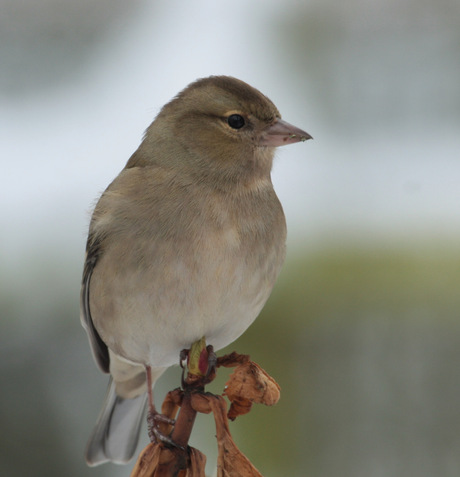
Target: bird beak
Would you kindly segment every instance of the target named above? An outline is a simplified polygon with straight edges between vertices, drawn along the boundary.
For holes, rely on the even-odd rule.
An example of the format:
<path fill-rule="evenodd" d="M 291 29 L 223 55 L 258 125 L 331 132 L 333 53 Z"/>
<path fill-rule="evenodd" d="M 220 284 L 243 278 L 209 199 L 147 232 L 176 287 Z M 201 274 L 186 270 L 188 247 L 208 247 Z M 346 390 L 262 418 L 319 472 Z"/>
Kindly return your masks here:
<path fill-rule="evenodd" d="M 309 139 L 312 139 L 312 136 L 306 132 L 278 118 L 277 120 L 263 131 L 258 143 L 259 146 L 266 146 L 275 147 L 299 142 L 303 142 Z"/>

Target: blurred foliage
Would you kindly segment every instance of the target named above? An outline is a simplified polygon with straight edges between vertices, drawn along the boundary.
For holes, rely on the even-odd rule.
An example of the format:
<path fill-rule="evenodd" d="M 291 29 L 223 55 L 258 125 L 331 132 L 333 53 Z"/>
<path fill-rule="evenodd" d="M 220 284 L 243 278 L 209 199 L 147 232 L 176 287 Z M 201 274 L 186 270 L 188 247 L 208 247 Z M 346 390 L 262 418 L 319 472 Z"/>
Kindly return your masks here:
<path fill-rule="evenodd" d="M 249 415 L 239 417 L 231 426 L 235 441 L 265 476 L 292 475 L 305 476 L 458 475 L 460 471 L 459 433 L 460 413 L 457 402 L 460 391 L 460 337 L 458 320 L 460 276 L 460 251 L 337 247 L 291 256 L 272 296 L 259 319 L 240 339 L 226 350 L 247 353 L 279 382 L 282 388 L 281 401 L 273 408 L 255 406 Z M 32 334 L 24 329 L 25 319 L 15 315 L 27 299 L 27 292 L 22 289 L 22 300 L 2 300 L 0 424 L 3 430 L 0 448 L 0 474 L 12 477 L 27 475 L 128 475 L 131 467 L 104 466 L 93 469 L 84 468 L 83 449 L 102 402 L 106 378 L 99 373 L 92 362 L 84 333 L 79 324 L 73 266 L 66 272 L 73 277 L 66 281 L 62 265 L 54 263 L 55 273 L 61 277 L 60 296 L 67 297 L 67 305 L 52 306 L 53 289 L 35 313 L 45 326 L 36 325 Z M 211 473 L 215 455 L 213 422 L 209 416 L 200 416 L 191 443 L 207 454 Z M 157 399 L 179 383 L 179 368 L 169 370 L 157 390 Z M 222 370 L 210 390 L 221 391 L 229 372 Z"/>
<path fill-rule="evenodd" d="M 304 256 L 291 258 L 262 316 L 238 342 L 238 351 L 251 350 L 252 357 L 277 379 L 282 388 L 282 400 L 275 409 L 261 409 L 236 425 L 248 454 L 254 457 L 261 468 L 273 470 L 266 475 L 367 475 L 457 475 L 460 468 L 460 458 L 451 458 L 458 449 L 460 411 L 455 404 L 460 388 L 460 375 L 457 371 L 460 357 L 458 311 L 460 307 L 460 254 L 442 250 L 409 250 L 343 247 L 324 250 Z M 435 410 L 447 404 L 447 414 L 438 422 L 432 420 Z M 372 448 L 367 456 L 363 451 L 370 444 Z M 396 425 L 390 435 L 386 432 L 391 425 Z M 364 430 L 369 426 L 372 438 Z M 450 474 L 446 467 L 456 469 Z"/>

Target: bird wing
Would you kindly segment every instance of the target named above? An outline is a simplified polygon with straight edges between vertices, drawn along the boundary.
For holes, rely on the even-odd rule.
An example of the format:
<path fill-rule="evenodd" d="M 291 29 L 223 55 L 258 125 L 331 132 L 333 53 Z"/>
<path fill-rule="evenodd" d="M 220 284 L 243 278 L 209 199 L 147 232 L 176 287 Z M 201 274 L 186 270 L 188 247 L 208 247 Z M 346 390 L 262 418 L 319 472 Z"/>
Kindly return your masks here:
<path fill-rule="evenodd" d="M 93 271 L 98 259 L 100 255 L 100 243 L 93 240 L 90 234 L 87 243 L 87 247 L 83 275 L 80 300 L 81 312 L 81 322 L 87 333 L 94 359 L 101 370 L 106 373 L 109 373 L 110 363 L 108 348 L 100 336 L 95 327 L 91 316 L 90 307 L 90 284 Z"/>

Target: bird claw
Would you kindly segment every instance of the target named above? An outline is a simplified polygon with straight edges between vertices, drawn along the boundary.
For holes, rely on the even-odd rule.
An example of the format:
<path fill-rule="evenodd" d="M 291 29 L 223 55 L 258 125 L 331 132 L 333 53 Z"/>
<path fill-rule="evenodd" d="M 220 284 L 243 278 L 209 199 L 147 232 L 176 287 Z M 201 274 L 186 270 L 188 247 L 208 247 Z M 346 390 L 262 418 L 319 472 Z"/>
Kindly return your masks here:
<path fill-rule="evenodd" d="M 184 450 L 185 450 L 185 447 L 179 445 L 173 441 L 171 437 L 167 436 L 165 436 L 156 426 L 152 426 L 154 427 L 149 428 L 149 436 L 152 442 L 161 443 Z"/>
<path fill-rule="evenodd" d="M 176 421 L 164 415 L 157 412 L 149 412 L 147 417 L 148 429 L 148 434 L 151 442 L 156 443 L 160 442 L 184 450 L 182 446 L 177 445 L 172 439 L 161 432 L 158 426 L 159 423 L 174 426 Z"/>
<path fill-rule="evenodd" d="M 216 371 L 217 363 L 217 356 L 212 345 L 207 345 L 206 349 L 208 353 L 208 364 L 207 371 L 205 377 L 208 378 Z"/>
<path fill-rule="evenodd" d="M 173 425 L 175 424 L 175 420 L 168 417 L 162 414 L 158 413 L 157 413 L 152 416 L 150 413 L 147 420 L 150 426 L 155 426 L 157 422 L 158 423 L 163 423 L 169 425 Z"/>

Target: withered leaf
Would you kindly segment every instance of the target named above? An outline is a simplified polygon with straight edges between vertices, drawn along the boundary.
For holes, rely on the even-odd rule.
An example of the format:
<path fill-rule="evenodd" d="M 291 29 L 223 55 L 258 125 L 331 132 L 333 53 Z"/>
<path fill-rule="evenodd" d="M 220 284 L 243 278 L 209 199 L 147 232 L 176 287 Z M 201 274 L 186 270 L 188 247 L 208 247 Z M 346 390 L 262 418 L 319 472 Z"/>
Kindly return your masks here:
<path fill-rule="evenodd" d="M 229 412 L 228 417 L 233 420 L 239 415 L 243 415 L 250 411 L 252 403 L 261 403 L 270 406 L 276 404 L 280 397 L 280 388 L 274 379 L 270 376 L 258 365 L 251 360 L 236 367 L 226 384 L 224 393 L 232 403 Z"/>
<path fill-rule="evenodd" d="M 194 408 L 198 408 L 203 412 L 208 412 L 212 410 L 215 419 L 216 427 L 216 435 L 218 446 L 217 473 L 217 477 L 263 477 L 245 455 L 238 449 L 231 436 L 228 423 L 227 414 L 227 406 L 223 397 L 207 393 L 194 396 L 192 400 L 192 404 Z"/>
<path fill-rule="evenodd" d="M 130 477 L 163 477 L 173 475 L 179 475 L 182 477 L 205 477 L 205 472 L 206 456 L 196 449 L 189 447 L 187 450 L 188 454 L 181 450 L 176 448 L 173 449 L 167 448 L 160 444 L 150 443 L 141 453 L 134 467 Z"/>
<path fill-rule="evenodd" d="M 150 477 L 154 476 L 155 469 L 157 469 L 160 457 L 160 448 L 157 444 L 149 443 L 143 450 L 139 456 L 130 477 Z"/>

